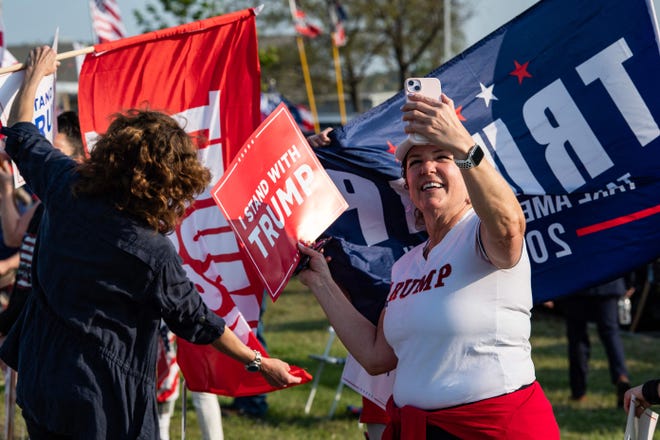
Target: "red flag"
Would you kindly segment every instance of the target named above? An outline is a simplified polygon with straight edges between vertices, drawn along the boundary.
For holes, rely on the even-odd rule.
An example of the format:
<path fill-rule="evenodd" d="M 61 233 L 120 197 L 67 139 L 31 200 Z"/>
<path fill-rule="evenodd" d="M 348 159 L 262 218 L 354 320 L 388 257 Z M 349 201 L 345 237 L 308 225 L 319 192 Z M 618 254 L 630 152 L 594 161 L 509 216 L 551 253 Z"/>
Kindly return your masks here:
<path fill-rule="evenodd" d="M 126 31 L 122 22 L 119 8 L 116 0 L 90 0 L 90 7 L 93 29 L 97 36 L 100 43 L 103 43 L 123 38 L 126 36 Z"/>
<path fill-rule="evenodd" d="M 179 119 L 189 133 L 203 137 L 205 141 L 200 147 L 199 156 L 211 170 L 213 177 L 209 189 L 216 183 L 233 157 L 260 121 L 260 69 L 258 60 L 255 16 L 253 10 L 245 10 L 176 27 L 97 45 L 94 53 L 88 54 L 82 67 L 79 83 L 79 103 L 81 128 L 88 145 L 108 127 L 108 115 L 127 108 L 147 106 L 152 109 L 164 111 Z M 255 349 L 265 352 L 251 330 L 257 326 L 263 288 L 237 241 L 234 234 L 207 190 L 188 211 L 181 225 L 170 237 L 182 258 L 184 267 L 208 306 L 224 319 L 241 340 Z M 274 390 L 258 375 L 247 373 L 242 365 L 209 347 L 189 344 L 179 338 L 178 360 L 189 389 L 196 391 L 206 391 L 227 395 L 239 395 L 244 388 L 259 393 Z"/>

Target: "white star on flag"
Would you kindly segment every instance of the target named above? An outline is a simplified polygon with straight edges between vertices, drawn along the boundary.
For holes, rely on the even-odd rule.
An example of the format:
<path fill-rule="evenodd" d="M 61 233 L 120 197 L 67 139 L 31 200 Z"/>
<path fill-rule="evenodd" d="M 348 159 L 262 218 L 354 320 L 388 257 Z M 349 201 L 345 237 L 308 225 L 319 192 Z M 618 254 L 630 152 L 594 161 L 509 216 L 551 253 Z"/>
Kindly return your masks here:
<path fill-rule="evenodd" d="M 489 85 L 491 86 L 487 87 L 482 83 L 480 83 L 481 91 L 481 93 L 477 94 L 476 97 L 479 98 L 483 99 L 486 106 L 487 107 L 489 107 L 490 101 L 493 100 L 498 100 L 498 99 L 493 93 L 493 91 L 494 85 Z"/>

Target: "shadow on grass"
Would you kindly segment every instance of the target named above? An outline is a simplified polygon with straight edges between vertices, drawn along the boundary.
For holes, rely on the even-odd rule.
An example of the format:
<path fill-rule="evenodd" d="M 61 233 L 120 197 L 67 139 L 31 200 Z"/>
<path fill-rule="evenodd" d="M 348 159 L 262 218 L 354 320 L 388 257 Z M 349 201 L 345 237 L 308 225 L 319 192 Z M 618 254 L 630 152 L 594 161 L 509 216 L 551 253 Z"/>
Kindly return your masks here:
<path fill-rule="evenodd" d="M 278 427 L 279 426 L 290 426 L 294 425 L 303 428 L 307 428 L 317 430 L 320 424 L 327 422 L 338 422 L 347 421 L 349 422 L 353 420 L 357 423 L 358 417 L 338 408 L 336 413 L 331 419 L 326 416 L 307 415 L 302 411 L 299 413 L 292 413 L 289 411 L 279 411 L 275 409 L 269 411 L 264 419 L 256 420 L 255 423 L 260 423 L 266 426 Z"/>
<path fill-rule="evenodd" d="M 562 432 L 571 432 L 581 437 L 589 435 L 596 436 L 600 433 L 603 434 L 611 434 L 620 431 L 622 437 L 625 428 L 626 420 L 626 415 L 623 410 L 612 407 L 610 408 L 605 408 L 583 407 L 590 405 L 589 399 L 585 402 L 572 404 L 570 403 L 563 405 L 554 405 L 553 409 Z"/>
<path fill-rule="evenodd" d="M 326 330 L 329 324 L 326 318 L 319 318 L 321 319 L 290 321 L 279 323 L 270 323 L 266 329 L 268 333 L 289 332 L 302 332 L 318 330 Z"/>

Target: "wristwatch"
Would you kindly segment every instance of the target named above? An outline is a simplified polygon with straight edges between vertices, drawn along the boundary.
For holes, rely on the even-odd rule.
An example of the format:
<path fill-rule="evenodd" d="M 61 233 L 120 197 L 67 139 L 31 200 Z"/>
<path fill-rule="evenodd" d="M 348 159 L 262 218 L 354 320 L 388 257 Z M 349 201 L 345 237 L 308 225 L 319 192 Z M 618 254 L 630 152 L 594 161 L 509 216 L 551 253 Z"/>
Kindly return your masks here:
<path fill-rule="evenodd" d="M 255 359 L 245 365 L 245 367 L 248 372 L 256 372 L 260 371 L 262 362 L 262 357 L 261 353 L 257 350 L 253 350 L 255 354 Z"/>
<path fill-rule="evenodd" d="M 468 157 L 464 160 L 454 160 L 455 164 L 462 169 L 467 169 L 477 167 L 480 163 L 484 157 L 484 153 L 482 149 L 479 144 L 475 144 L 468 152 Z"/>

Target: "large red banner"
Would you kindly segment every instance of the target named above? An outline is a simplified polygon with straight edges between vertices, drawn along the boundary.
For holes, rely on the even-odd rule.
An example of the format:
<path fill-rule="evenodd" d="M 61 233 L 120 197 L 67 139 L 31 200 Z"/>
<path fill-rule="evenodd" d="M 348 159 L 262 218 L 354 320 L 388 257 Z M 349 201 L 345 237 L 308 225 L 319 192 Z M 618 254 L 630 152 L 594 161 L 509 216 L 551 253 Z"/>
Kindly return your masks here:
<path fill-rule="evenodd" d="M 113 113 L 135 107 L 164 111 L 179 120 L 187 132 L 204 141 L 198 141 L 200 158 L 211 170 L 213 177 L 210 188 L 216 183 L 231 160 L 260 121 L 260 75 L 254 12 L 250 9 L 134 37 L 97 45 L 82 66 L 79 83 L 79 101 L 81 128 L 89 148 L 93 146 L 96 135 L 105 131 Z M 181 225 L 171 237 L 182 258 L 184 267 L 208 306 L 225 319 L 236 335 L 253 348 L 266 353 L 252 332 L 258 322 L 263 286 L 237 241 L 231 228 L 215 204 L 208 189 L 189 210 Z M 178 361 L 190 390 L 237 396 L 272 391 L 260 375 L 246 373 L 243 366 L 209 347 L 194 345 L 180 339 L 178 343 Z"/>
<path fill-rule="evenodd" d="M 281 103 L 250 137 L 213 190 L 212 195 L 218 204 L 242 243 L 272 298 L 276 300 L 290 278 L 300 258 L 297 246 L 298 241 L 313 242 L 349 206 L 321 165 L 285 104 Z"/>

